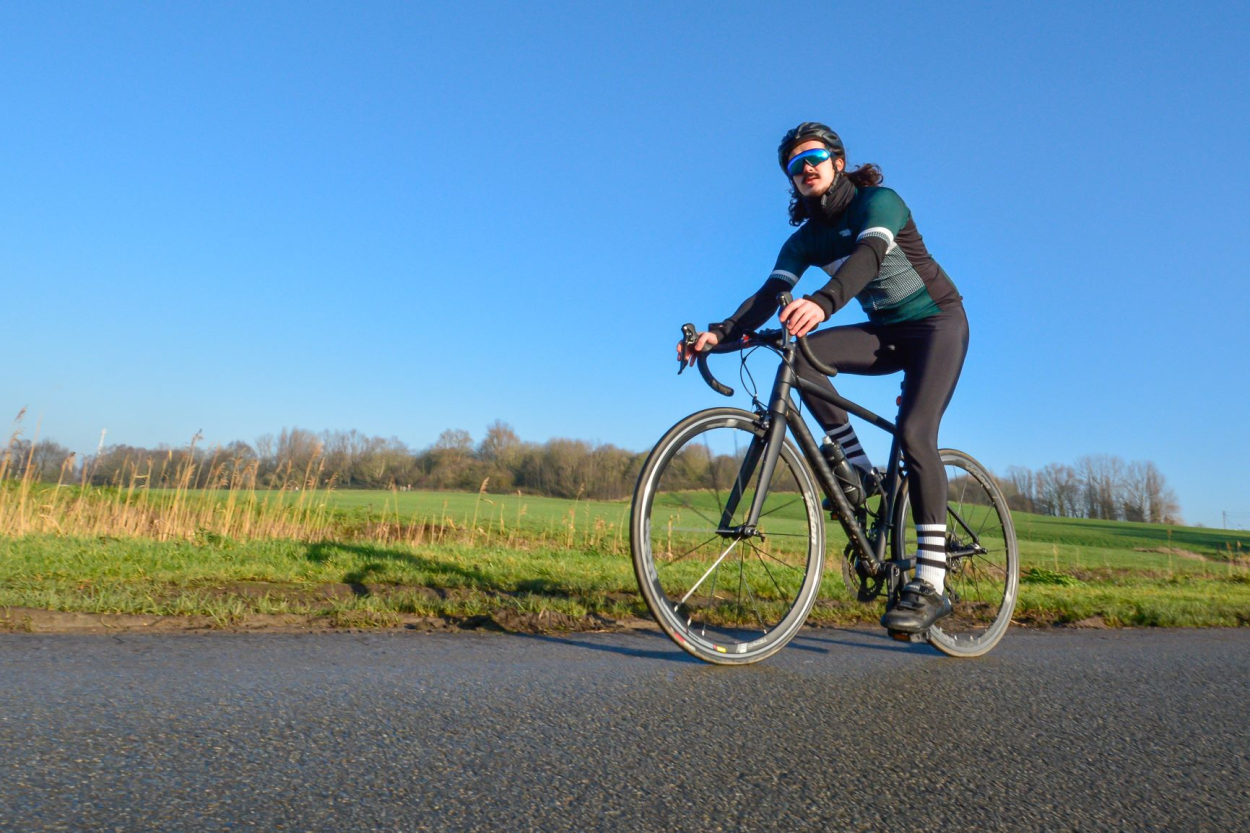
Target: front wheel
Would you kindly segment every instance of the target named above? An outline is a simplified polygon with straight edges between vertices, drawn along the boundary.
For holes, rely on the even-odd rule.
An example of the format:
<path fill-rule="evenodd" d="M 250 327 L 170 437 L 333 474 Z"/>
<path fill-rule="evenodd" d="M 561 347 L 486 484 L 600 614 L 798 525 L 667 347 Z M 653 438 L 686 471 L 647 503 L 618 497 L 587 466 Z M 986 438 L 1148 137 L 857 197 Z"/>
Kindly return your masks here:
<path fill-rule="evenodd" d="M 953 613 L 929 629 L 928 642 L 947 655 L 959 657 L 979 657 L 995 646 L 1008 629 L 1017 598 L 1019 578 L 1019 556 L 1013 521 L 1006 501 L 990 473 L 968 454 L 949 449 L 938 450 L 948 479 L 946 527 L 946 592 L 952 603 Z M 917 551 L 917 539 L 908 496 L 908 484 L 906 480 L 895 511 L 894 558 L 908 558 Z"/>
<path fill-rule="evenodd" d="M 744 664 L 761 660 L 783 647 L 799 630 L 815 601 L 819 589 L 824 551 L 824 520 L 813 475 L 790 440 L 783 440 L 775 470 L 763 485 L 760 481 L 765 449 L 765 431 L 756 414 L 733 408 L 715 408 L 693 414 L 672 427 L 654 448 L 643 467 L 634 493 L 630 528 L 633 562 L 641 593 L 660 627 L 684 650 L 704 661 L 721 664 Z M 762 488 L 766 492 L 755 534 L 742 533 L 755 494 Z"/>

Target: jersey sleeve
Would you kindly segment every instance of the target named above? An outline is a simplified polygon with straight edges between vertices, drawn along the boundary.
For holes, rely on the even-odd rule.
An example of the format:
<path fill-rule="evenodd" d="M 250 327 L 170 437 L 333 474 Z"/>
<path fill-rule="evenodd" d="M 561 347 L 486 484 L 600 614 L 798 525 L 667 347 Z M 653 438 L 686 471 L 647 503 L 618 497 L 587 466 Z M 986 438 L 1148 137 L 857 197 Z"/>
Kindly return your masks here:
<path fill-rule="evenodd" d="M 803 298 L 817 304 L 824 312 L 826 320 L 843 307 L 867 285 L 878 272 L 888 247 L 881 237 L 871 235 L 860 240 L 851 254 L 844 261 L 832 278 L 821 289 Z"/>
<path fill-rule="evenodd" d="M 795 231 L 784 243 L 780 252 L 773 270 L 769 275 L 769 279 L 776 278 L 785 281 L 789 287 L 793 288 L 810 264 L 806 252 L 806 247 L 799 231 Z"/>
<path fill-rule="evenodd" d="M 888 188 L 875 188 L 865 202 L 861 216 L 856 224 L 859 229 L 856 239 L 859 243 L 867 239 L 876 238 L 884 241 L 887 250 L 893 246 L 895 236 L 902 230 L 910 215 L 909 209 L 896 192 Z"/>

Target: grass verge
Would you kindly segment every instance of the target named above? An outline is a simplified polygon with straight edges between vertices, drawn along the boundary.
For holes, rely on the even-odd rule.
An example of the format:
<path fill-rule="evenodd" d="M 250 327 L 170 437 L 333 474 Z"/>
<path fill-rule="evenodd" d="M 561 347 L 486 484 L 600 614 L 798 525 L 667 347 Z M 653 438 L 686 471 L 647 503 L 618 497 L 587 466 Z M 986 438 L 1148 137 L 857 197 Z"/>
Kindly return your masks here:
<path fill-rule="evenodd" d="M 177 542 L 103 536 L 91 538 L 32 535 L 0 540 L 0 629 L 39 630 L 69 627 L 30 613 L 36 609 L 97 617 L 67 621 L 107 627 L 108 617 L 140 617 L 125 626 L 146 627 L 165 617 L 175 617 L 184 628 L 277 627 L 496 627 L 511 630 L 608 629 L 646 618 L 628 555 L 610 545 L 570 547 L 534 539 L 477 543 L 453 540 L 418 545 L 364 541 L 237 540 L 211 534 Z M 1250 571 L 1243 565 L 1157 553 L 1086 547 L 1080 551 L 1024 541 L 1024 572 L 1016 615 L 1017 623 L 1033 625 L 1076 624 L 1103 626 L 1242 626 L 1250 624 Z M 827 564 L 820 600 L 809 621 L 820 626 L 874 623 L 880 615 L 880 604 L 861 605 L 848 596 L 835 563 Z"/>
<path fill-rule="evenodd" d="M 53 486 L 0 477 L 0 630 L 126 627 L 497 627 L 513 630 L 602 629 L 643 620 L 648 614 L 638 594 L 629 555 L 627 503 L 480 494 L 317 490 L 298 478 L 289 489 L 259 490 L 244 476 L 238 488 L 208 491 L 145 488 L 135 482 L 107 488 Z M 1020 624 L 1110 626 L 1246 626 L 1250 620 L 1250 534 L 1215 530 L 1016 515 L 1023 574 L 1015 618 Z M 822 625 L 876 623 L 881 604 L 860 605 L 844 589 L 837 562 L 846 539 L 832 522 L 821 598 L 809 621 Z"/>

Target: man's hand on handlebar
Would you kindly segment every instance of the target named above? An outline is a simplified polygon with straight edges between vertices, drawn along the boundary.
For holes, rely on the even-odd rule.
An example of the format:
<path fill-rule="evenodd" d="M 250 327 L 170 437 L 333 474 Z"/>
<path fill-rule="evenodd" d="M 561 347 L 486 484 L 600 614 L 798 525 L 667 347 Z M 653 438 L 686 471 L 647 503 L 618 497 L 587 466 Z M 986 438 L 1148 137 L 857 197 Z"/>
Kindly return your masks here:
<path fill-rule="evenodd" d="M 797 299 L 790 302 L 779 315 L 779 319 L 790 333 L 796 337 L 805 336 L 826 319 L 825 313 L 821 307 L 813 302 L 805 299 Z"/>
<path fill-rule="evenodd" d="M 703 332 L 698 334 L 692 349 L 683 341 L 679 341 L 677 345 L 678 359 L 686 363 L 686 366 L 692 366 L 695 362 L 699 353 L 719 343 L 719 337 L 713 332 Z"/>

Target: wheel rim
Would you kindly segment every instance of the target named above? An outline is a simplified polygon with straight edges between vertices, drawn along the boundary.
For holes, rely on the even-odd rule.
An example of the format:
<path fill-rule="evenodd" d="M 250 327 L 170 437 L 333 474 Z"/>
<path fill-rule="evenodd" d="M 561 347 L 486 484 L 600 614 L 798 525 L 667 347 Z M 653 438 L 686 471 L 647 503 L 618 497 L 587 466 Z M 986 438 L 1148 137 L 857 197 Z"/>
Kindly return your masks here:
<path fill-rule="evenodd" d="M 930 630 L 930 640 L 949 653 L 968 655 L 983 653 L 993 646 L 1009 626 L 1018 587 L 1018 565 L 1014 528 L 1004 500 L 989 475 L 977 464 L 958 456 L 943 454 L 943 462 L 948 482 L 948 506 L 946 520 L 947 569 L 945 589 L 954 611 Z M 905 552 L 912 553 L 918 549 L 915 529 L 908 506 L 906 515 Z"/>
<path fill-rule="evenodd" d="M 664 627 L 680 643 L 698 653 L 743 659 L 753 654 L 770 653 L 790 638 L 807 613 L 806 601 L 814 594 L 812 570 L 819 567 L 823 520 L 812 496 L 810 478 L 790 446 L 783 447 L 757 526 L 760 536 L 726 535 L 726 531 L 744 524 L 759 483 L 761 431 L 746 419 L 719 419 L 697 424 L 679 436 L 650 476 L 642 543 L 649 603 Z"/>

